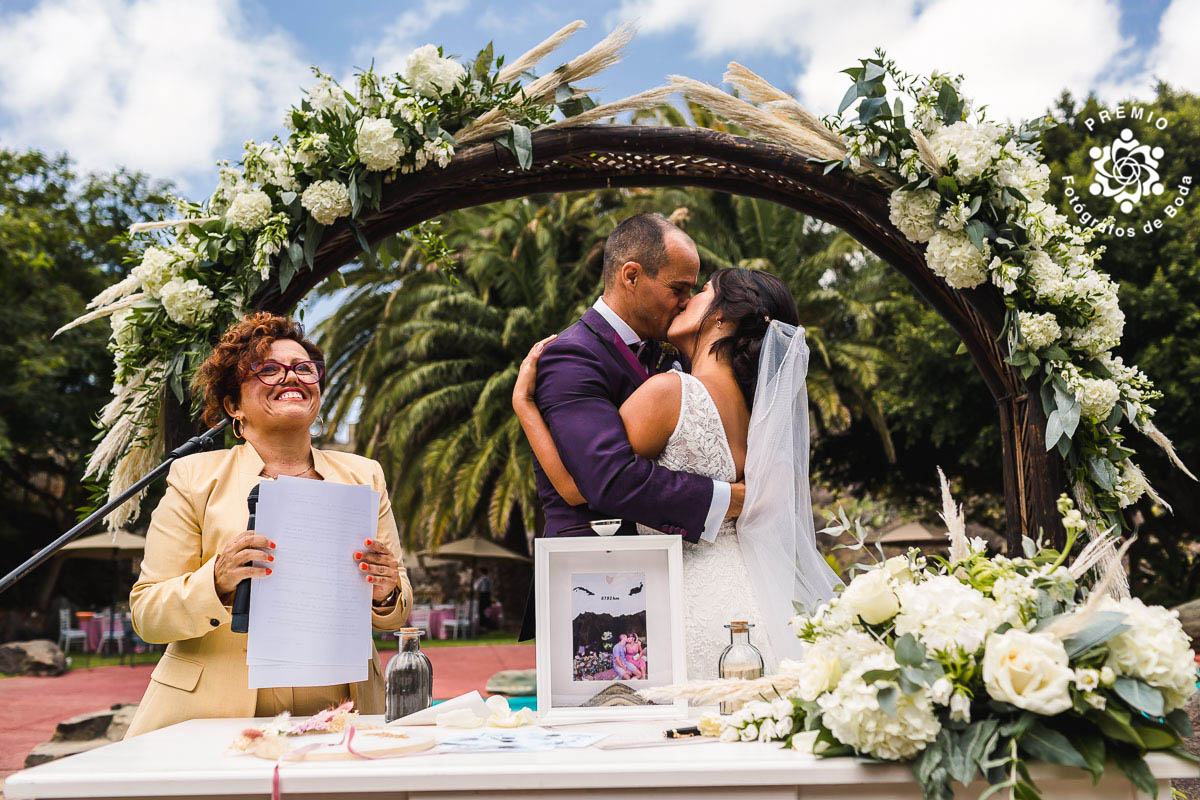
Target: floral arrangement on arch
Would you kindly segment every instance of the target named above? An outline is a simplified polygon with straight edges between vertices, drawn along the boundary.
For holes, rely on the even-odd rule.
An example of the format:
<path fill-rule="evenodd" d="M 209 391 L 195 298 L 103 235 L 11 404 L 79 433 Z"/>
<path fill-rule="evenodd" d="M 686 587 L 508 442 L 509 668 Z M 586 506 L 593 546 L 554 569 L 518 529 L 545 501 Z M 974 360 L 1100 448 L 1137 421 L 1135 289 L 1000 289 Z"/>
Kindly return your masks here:
<path fill-rule="evenodd" d="M 112 330 L 109 347 L 114 359 L 114 396 L 98 416 L 98 442 L 84 473 L 116 496 L 164 458 L 163 403 L 168 391 L 184 403 L 186 381 L 208 354 L 220 332 L 251 309 L 252 300 L 273 285 L 283 292 L 299 271 L 310 270 L 326 227 L 345 220 L 354 231 L 368 260 L 374 256 L 357 220 L 379 208 L 385 186 L 424 169 L 444 169 L 460 147 L 495 140 L 511 151 L 522 169 L 532 164 L 531 130 L 582 125 L 664 102 L 674 91 L 662 86 L 600 107 L 574 84 L 616 63 L 635 33 L 632 25 L 622 25 L 593 47 L 539 78 L 531 70 L 585 24 L 576 20 L 507 65 L 489 46 L 465 64 L 430 43 L 411 52 L 401 73 L 382 76 L 367 68 L 348 89 L 314 67 L 315 84 L 284 116 L 287 135 L 263 142 L 247 141 L 238 164 L 219 163 L 219 183 L 209 199 L 198 203 L 176 198 L 177 219 L 135 224 L 128 233 L 133 267 L 127 278 L 103 291 L 88 304 L 88 312 L 55 333 L 108 316 Z M 444 245 L 431 225 L 410 233 L 429 260 L 445 257 Z M 106 518 L 113 529 L 137 517 L 139 494 Z"/>
<path fill-rule="evenodd" d="M 1120 343 L 1125 319 L 1118 303 L 1118 285 L 1096 267 L 1105 248 L 1090 245 L 1103 221 L 1092 228 L 1076 227 L 1045 200 L 1050 174 L 1038 150 L 1041 120 L 1016 126 L 994 124 L 961 93 L 962 75 L 915 76 L 902 72 L 878 49 L 875 56 L 843 71 L 853 80 L 834 116 L 820 120 L 790 96 L 740 64 L 731 63 L 723 78 L 740 92 L 737 98 L 713 86 L 674 75 L 671 82 L 689 98 L 764 139 L 788 147 L 826 167 L 850 171 L 888 188 L 891 222 L 911 241 L 924 244 L 928 268 L 956 290 L 992 284 L 1002 295 L 1006 314 L 1000 335 L 1009 351 L 1006 361 L 1026 379 L 1039 374 L 1041 404 L 1047 416 L 1045 450 L 1057 450 L 1066 462 L 1073 493 L 1093 539 L 1100 537 L 1100 527 L 1126 527 L 1120 511 L 1147 493 L 1169 510 L 1171 506 L 1154 492 L 1125 442 L 1121 426 L 1124 420 L 1160 446 L 1177 467 L 1195 479 L 1153 421 L 1153 401 L 1162 397 L 1145 374 L 1112 352 Z"/>
<path fill-rule="evenodd" d="M 801 660 L 781 662 L 778 675 L 756 680 L 701 681 L 642 692 L 653 699 L 688 698 L 699 702 L 748 701 L 741 709 L 726 717 L 705 716 L 701 732 L 728 741 L 778 742 L 825 757 L 852 754 L 882 761 L 908 761 L 927 800 L 950 800 L 954 780 L 965 786 L 981 777 L 992 785 L 983 796 L 1007 789 L 1011 798 L 1040 798 L 1025 761 L 1031 759 L 1085 769 L 1098 781 L 1110 760 L 1141 790 L 1153 797 L 1157 785 L 1143 758 L 1147 751 L 1166 750 L 1196 762 L 1181 740 L 1193 733 L 1184 705 L 1197 688 L 1196 657 L 1175 611 L 1112 595 L 1120 563 L 1105 568 L 1102 539 L 1089 541 L 1068 564 L 1067 558 L 1086 524 L 1066 494 L 1058 501 L 1068 539 L 1061 552 L 1025 540 L 1023 557 L 987 556 L 984 540 L 967 538 L 961 506 L 956 508 L 942 475 L 943 519 L 948 526 L 949 556 L 923 555 L 915 547 L 905 554 L 850 568 L 859 573 L 830 601 L 791 620 L 794 633 L 808 644 Z M 866 530 L 840 510 L 824 533 L 838 536 L 850 531 L 857 541 L 839 546 L 865 551 Z"/>

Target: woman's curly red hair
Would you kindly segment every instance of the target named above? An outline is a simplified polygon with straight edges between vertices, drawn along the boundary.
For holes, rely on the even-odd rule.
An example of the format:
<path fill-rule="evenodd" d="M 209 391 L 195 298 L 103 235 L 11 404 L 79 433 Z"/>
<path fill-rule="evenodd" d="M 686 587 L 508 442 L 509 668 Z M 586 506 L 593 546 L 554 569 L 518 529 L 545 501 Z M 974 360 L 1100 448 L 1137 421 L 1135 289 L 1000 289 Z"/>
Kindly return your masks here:
<path fill-rule="evenodd" d="M 311 360 L 324 364 L 324 355 L 318 346 L 305 337 L 303 327 L 296 321 L 266 312 L 258 312 L 246 316 L 225 332 L 211 354 L 197 371 L 193 379 L 193 389 L 204 394 L 204 423 L 214 427 L 227 416 L 223 401 L 228 398 L 240 404 L 240 383 L 251 374 L 250 365 L 265 360 L 271 345 L 278 340 L 292 340 L 304 347 Z M 319 387 L 324 392 L 325 378 L 323 372 Z"/>

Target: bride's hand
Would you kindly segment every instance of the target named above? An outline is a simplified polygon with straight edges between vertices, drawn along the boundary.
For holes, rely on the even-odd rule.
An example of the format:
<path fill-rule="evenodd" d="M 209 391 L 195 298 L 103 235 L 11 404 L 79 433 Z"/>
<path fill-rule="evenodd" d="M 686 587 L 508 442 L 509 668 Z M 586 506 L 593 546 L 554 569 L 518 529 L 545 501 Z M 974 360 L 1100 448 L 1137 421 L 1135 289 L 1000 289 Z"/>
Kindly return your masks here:
<path fill-rule="evenodd" d="M 521 363 L 513 392 L 513 404 L 515 408 L 523 404 L 533 403 L 536 380 L 537 363 L 546 345 L 553 341 L 558 336 L 556 334 L 545 338 L 534 345 Z"/>

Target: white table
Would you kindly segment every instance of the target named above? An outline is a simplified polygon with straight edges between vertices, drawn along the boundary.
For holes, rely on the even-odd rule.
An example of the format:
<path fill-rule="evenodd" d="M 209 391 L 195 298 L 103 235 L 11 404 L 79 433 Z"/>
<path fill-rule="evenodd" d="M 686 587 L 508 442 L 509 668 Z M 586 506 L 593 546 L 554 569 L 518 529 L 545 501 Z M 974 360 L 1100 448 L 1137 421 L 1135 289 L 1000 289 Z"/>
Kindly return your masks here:
<path fill-rule="evenodd" d="M 861 763 L 851 758 L 823 759 L 763 743 L 712 743 L 631 749 L 424 755 L 388 760 L 284 764 L 280 773 L 283 798 L 388 798 L 392 800 L 464 800 L 468 798 L 535 798 L 539 800 L 616 800 L 647 797 L 675 800 L 847 800 L 851 798 L 921 798 L 908 766 Z M 187 798 L 269 798 L 273 763 L 248 756 L 222 754 L 232 740 L 251 720 L 205 719 L 193 720 L 11 775 L 3 787 L 6 798 L 105 798 L 128 797 Z M 1114 765 L 1097 787 L 1083 770 L 1040 765 L 1032 770 L 1044 797 L 1059 800 L 1135 800 L 1139 795 Z M 1167 754 L 1151 754 L 1146 761 L 1160 782 L 1159 798 L 1169 800 L 1169 779 L 1200 777 L 1197 766 Z M 664 723 L 638 722 L 571 726 L 562 730 L 611 732 L 623 739 L 660 737 Z M 983 783 L 959 791 L 962 798 L 978 798 Z"/>

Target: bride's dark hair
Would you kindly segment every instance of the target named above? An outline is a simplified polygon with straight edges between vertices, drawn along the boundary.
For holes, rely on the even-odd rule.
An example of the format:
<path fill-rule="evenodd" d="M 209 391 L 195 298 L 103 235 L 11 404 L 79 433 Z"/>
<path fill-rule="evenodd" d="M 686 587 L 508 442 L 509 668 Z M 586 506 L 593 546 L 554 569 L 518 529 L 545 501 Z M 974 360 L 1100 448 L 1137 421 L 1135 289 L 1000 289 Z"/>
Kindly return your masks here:
<path fill-rule="evenodd" d="M 726 324 L 732 324 L 732 329 L 710 346 L 710 352 L 729 362 L 736 380 L 748 404 L 752 407 L 758 374 L 759 353 L 770 319 L 799 326 L 798 309 L 791 293 L 780 279 L 764 271 L 735 268 L 717 269 L 710 277 L 714 295 L 709 307 L 700 321 L 697 337 L 708 319 L 720 313 Z"/>

